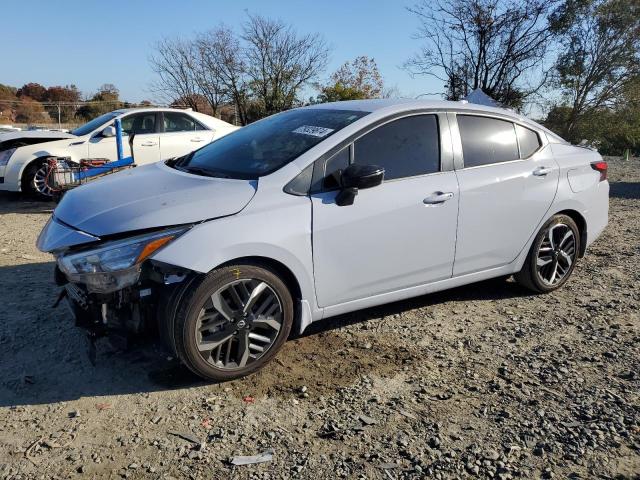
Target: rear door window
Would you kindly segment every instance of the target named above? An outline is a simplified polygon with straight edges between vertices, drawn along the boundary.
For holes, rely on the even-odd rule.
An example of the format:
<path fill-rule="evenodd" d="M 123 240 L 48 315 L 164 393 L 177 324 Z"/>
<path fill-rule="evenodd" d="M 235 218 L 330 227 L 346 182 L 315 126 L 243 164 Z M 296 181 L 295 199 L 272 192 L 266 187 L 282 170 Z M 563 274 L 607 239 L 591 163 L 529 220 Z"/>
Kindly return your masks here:
<path fill-rule="evenodd" d="M 487 117 L 457 114 L 457 119 L 461 137 L 465 168 L 512 161 L 520 158 L 514 123 L 508 121 Z"/>
<path fill-rule="evenodd" d="M 163 112 L 164 124 L 164 131 L 168 133 L 173 132 L 189 132 L 203 130 L 202 126 L 192 118 L 185 114 L 177 112 Z"/>

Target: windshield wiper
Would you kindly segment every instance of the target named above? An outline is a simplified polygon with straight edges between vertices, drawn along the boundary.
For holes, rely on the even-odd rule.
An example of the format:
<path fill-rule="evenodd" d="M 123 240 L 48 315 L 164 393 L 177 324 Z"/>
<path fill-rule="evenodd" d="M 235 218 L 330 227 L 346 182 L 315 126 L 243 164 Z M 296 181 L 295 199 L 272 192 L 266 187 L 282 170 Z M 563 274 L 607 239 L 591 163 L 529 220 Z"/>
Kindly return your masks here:
<path fill-rule="evenodd" d="M 175 166 L 180 170 L 190 173 L 198 174 L 203 176 L 221 178 L 231 178 L 230 176 L 221 172 L 207 169 L 202 167 L 192 166 L 179 167 Z"/>

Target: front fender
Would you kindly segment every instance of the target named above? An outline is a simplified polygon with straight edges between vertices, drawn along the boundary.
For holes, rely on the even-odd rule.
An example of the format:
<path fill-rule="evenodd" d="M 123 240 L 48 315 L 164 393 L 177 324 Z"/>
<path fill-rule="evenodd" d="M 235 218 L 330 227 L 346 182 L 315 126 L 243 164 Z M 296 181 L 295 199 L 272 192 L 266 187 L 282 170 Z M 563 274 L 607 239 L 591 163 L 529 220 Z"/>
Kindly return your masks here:
<path fill-rule="evenodd" d="M 72 161 L 77 163 L 83 158 L 88 157 L 88 148 L 85 141 L 80 140 L 75 142 L 71 139 L 26 146 L 18 148 L 11 157 L 6 167 L 4 175 L 7 187 L 13 190 L 21 191 L 21 180 L 25 170 L 31 163 L 51 157 L 67 157 Z M 72 148 L 69 147 L 70 142 L 79 143 Z"/>
<path fill-rule="evenodd" d="M 208 273 L 220 265 L 244 257 L 261 257 L 281 263 L 293 273 L 299 285 L 303 299 L 308 301 L 314 313 L 314 320 L 318 311 L 313 282 L 313 275 L 311 241 L 311 205 L 308 197 L 296 197 L 279 192 L 278 200 L 271 202 L 254 197 L 250 204 L 240 213 L 199 224 L 155 255 L 153 259 L 202 273 Z"/>

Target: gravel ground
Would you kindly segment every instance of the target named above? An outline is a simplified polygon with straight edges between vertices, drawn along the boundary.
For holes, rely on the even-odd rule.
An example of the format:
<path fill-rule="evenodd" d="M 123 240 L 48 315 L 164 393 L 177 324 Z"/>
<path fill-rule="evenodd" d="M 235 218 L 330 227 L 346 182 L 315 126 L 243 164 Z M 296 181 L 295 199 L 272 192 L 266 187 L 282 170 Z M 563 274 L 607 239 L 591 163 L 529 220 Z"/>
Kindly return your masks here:
<path fill-rule="evenodd" d="M 124 353 L 101 341 L 95 368 L 87 361 L 84 336 L 73 326 L 64 308 L 51 309 L 58 290 L 52 283 L 52 258 L 36 251 L 34 240 L 50 214 L 50 204 L 23 201 L 14 196 L 0 196 L 0 281 L 3 307 L 0 311 L 0 478 L 64 478 L 85 476 L 111 478 L 422 478 L 640 478 L 640 160 L 610 160 L 611 220 L 603 236 L 592 246 L 566 286 L 551 295 L 533 296 L 510 281 L 490 281 L 343 316 L 310 327 L 303 337 L 289 341 L 273 363 L 252 377 L 221 384 L 203 384 L 155 346 L 146 344 Z M 229 457 L 272 452 L 272 460 L 257 465 L 233 466 Z"/>

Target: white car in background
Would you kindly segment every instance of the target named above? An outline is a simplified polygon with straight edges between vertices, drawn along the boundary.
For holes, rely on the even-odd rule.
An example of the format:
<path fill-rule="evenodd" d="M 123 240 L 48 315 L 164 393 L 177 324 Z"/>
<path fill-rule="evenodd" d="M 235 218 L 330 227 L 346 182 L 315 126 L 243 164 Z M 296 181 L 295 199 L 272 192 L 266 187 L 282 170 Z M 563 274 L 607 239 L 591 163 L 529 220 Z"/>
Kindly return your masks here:
<path fill-rule="evenodd" d="M 136 108 L 117 110 L 98 117 L 68 133 L 57 131 L 25 131 L 0 134 L 0 191 L 18 191 L 42 197 L 50 197 L 52 192 L 46 184 L 47 159 L 54 157 L 67 157 L 70 161 L 78 163 L 82 159 L 90 158 L 117 159 L 114 119 L 120 118 L 125 137 L 123 142 L 124 156 L 130 156 L 130 146 L 126 136 L 134 132 L 133 146 L 135 163 L 141 165 L 185 155 L 239 128 L 211 116 L 183 109 L 158 108 Z"/>

